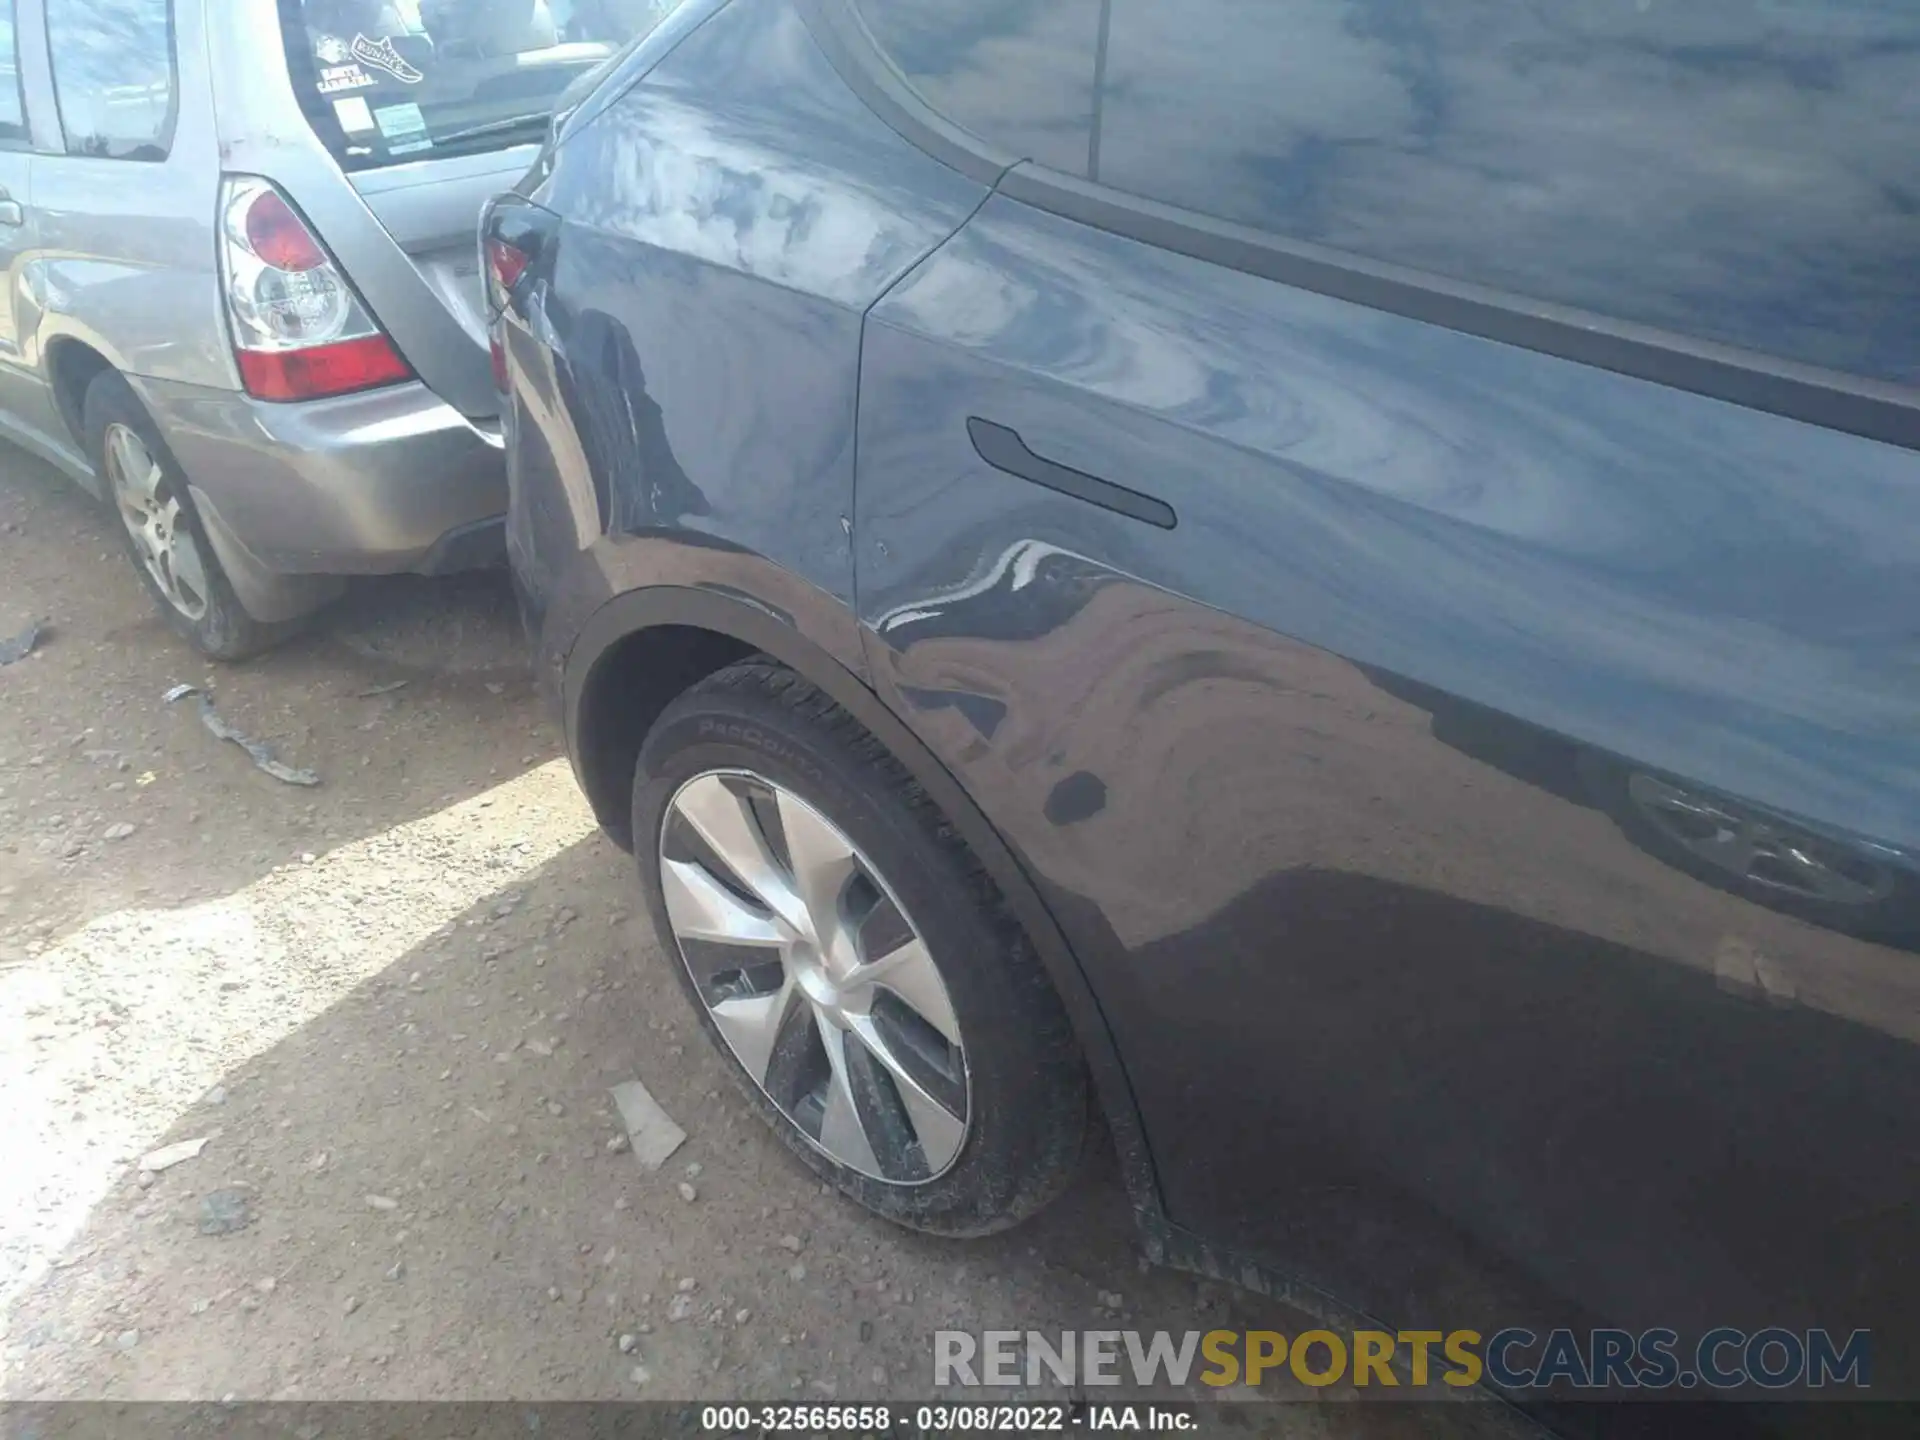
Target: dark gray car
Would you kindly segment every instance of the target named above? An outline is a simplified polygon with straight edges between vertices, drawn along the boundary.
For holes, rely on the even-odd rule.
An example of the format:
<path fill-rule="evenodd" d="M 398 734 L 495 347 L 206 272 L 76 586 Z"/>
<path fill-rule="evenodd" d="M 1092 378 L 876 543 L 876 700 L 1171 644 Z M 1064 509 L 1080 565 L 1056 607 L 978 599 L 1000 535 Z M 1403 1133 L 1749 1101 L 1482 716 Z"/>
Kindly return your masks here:
<path fill-rule="evenodd" d="M 1580 1386 L 1847 1393 L 1920 1388 L 1920 928 L 1915 860 L 1920 834 L 1920 12 L 1887 3 L 1241 0 L 692 0 L 594 90 L 482 227 L 509 404 L 509 550 L 580 781 L 607 830 L 631 849 L 666 952 L 752 1103 L 815 1171 L 883 1216 L 950 1235 L 1010 1225 L 1061 1190 L 1102 1114 L 1154 1252 L 1399 1330 L 1476 1331 L 1489 1384 L 1533 1399 Z"/>
<path fill-rule="evenodd" d="M 472 234 L 481 202 L 525 170 L 557 99 L 664 11 L 647 0 L 552 7 L 543 0 L 287 0 L 15 0 L 0 33 L 0 434 L 41 453 L 118 509 L 134 560 L 168 620 L 210 655 L 231 659 L 260 647 L 358 573 L 449 570 L 498 559 L 504 476 Z"/>

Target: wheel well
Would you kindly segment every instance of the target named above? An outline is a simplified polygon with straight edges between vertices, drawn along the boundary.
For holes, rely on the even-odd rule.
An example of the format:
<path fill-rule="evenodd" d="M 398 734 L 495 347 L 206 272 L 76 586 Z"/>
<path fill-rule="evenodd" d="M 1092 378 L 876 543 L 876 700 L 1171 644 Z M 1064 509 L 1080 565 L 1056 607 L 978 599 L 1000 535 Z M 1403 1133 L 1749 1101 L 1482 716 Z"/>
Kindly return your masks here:
<path fill-rule="evenodd" d="M 60 338 L 50 343 L 47 354 L 47 366 L 57 407 L 76 441 L 85 446 L 82 408 L 87 389 L 96 375 L 113 367 L 105 357 L 82 341 Z"/>
<path fill-rule="evenodd" d="M 1165 1221 L 1159 1187 L 1133 1091 L 1106 1020 L 1062 927 L 1004 838 L 945 766 L 859 677 L 785 618 L 758 605 L 708 590 L 660 586 L 625 592 L 602 605 L 577 635 L 571 651 L 582 667 L 579 681 L 563 680 L 577 772 L 601 825 L 622 845 L 631 849 L 631 784 L 640 746 L 667 704 L 705 677 L 757 653 L 787 665 L 837 701 L 912 773 L 990 875 L 1038 952 L 1073 1021 L 1080 1047 L 1092 1071 L 1130 1196 L 1141 1215 Z M 1096 911 L 1087 923 L 1104 926 Z"/>
<path fill-rule="evenodd" d="M 733 636 L 692 626 L 666 625 L 639 630 L 619 641 L 601 656 L 584 682 L 578 706 L 574 744 L 580 781 L 599 822 L 621 846 L 631 848 L 631 788 L 639 751 L 654 722 L 673 700 L 703 679 L 757 652 L 753 646 Z"/>

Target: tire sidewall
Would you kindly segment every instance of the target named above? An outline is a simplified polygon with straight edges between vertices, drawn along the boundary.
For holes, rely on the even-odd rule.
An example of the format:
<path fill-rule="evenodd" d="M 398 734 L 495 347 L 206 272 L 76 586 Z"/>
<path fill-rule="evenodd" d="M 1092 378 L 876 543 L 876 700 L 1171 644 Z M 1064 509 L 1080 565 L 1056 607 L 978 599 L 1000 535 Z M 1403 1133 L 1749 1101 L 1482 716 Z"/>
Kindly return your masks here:
<path fill-rule="evenodd" d="M 851 748 L 814 734 L 767 697 L 748 691 L 717 697 L 695 693 L 670 706 L 644 744 L 635 776 L 633 814 L 636 861 L 662 952 L 737 1085 L 807 1167 L 878 1214 L 916 1228 L 951 1234 L 983 1233 L 999 1226 L 981 1220 L 1019 1194 L 1021 1173 L 1044 1164 L 1009 1101 L 1034 1081 L 1031 1052 L 1021 1044 L 1021 996 L 996 959 L 1008 940 L 985 915 L 962 867 L 926 830 L 924 817 L 885 793 L 886 778 Z M 668 804 L 679 788 L 696 775 L 715 770 L 748 771 L 792 791 L 833 821 L 873 865 L 934 955 L 960 1028 L 970 1081 L 968 1133 L 957 1161 L 937 1179 L 913 1185 L 895 1184 L 861 1175 L 833 1161 L 796 1130 L 735 1059 L 698 994 L 669 924 L 659 870 L 659 839 Z"/>

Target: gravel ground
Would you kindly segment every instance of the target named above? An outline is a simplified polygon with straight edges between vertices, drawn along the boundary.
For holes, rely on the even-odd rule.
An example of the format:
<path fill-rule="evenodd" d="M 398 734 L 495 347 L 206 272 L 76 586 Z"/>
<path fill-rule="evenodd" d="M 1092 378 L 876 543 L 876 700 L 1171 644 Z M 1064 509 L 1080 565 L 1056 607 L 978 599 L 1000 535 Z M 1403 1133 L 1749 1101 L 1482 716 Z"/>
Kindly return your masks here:
<path fill-rule="evenodd" d="M 0 1182 L 0 1397 L 15 1398 L 928 1399 L 934 1329 L 1303 1328 L 1304 1320 L 1247 1294 L 1143 1263 L 1112 1157 L 1099 1155 L 1063 1202 L 1014 1234 L 960 1245 L 903 1233 L 822 1192 L 736 1099 L 641 920 L 628 859 L 595 832 L 528 679 L 504 581 L 493 576 L 369 585 L 312 635 L 247 667 L 210 669 L 163 628 L 119 550 L 111 518 L 37 462 L 0 447 L 0 638 L 49 620 L 39 651 L 0 671 L 0 1081 L 9 1135 Z M 1248 1405 L 1247 1429 L 1303 1436 L 1433 1434 L 1437 1415 L 1394 1405 Z M 609 1086 L 639 1078 L 690 1137 L 658 1174 L 622 1151 Z M 182 681 L 206 686 L 224 718 L 323 780 L 310 790 L 272 780 L 162 693 Z M 206 1139 L 203 1150 L 156 1175 L 139 1164 L 158 1145 Z M 1450 1406 L 1447 1433 L 1481 1433 L 1491 1413 Z"/>

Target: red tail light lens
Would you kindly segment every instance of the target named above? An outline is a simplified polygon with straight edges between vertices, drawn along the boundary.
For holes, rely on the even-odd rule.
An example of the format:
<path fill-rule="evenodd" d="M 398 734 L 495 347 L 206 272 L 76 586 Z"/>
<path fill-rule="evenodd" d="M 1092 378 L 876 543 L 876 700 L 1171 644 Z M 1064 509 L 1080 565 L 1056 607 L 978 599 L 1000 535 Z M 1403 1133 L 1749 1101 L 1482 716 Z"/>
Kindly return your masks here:
<path fill-rule="evenodd" d="M 506 305 L 513 287 L 525 273 L 531 258 L 524 252 L 507 241 L 496 237 L 488 237 L 484 245 L 488 271 L 490 299 L 496 311 Z"/>
<path fill-rule="evenodd" d="M 264 189 L 252 199 L 246 211 L 244 223 L 245 233 L 255 255 L 267 265 L 282 271 L 301 272 L 315 269 L 327 263 L 326 254 L 277 191 Z"/>
<path fill-rule="evenodd" d="M 351 392 L 407 380 L 412 372 L 383 333 L 300 350 L 236 352 L 244 387 L 256 398 L 278 401 L 298 400 Z"/>

